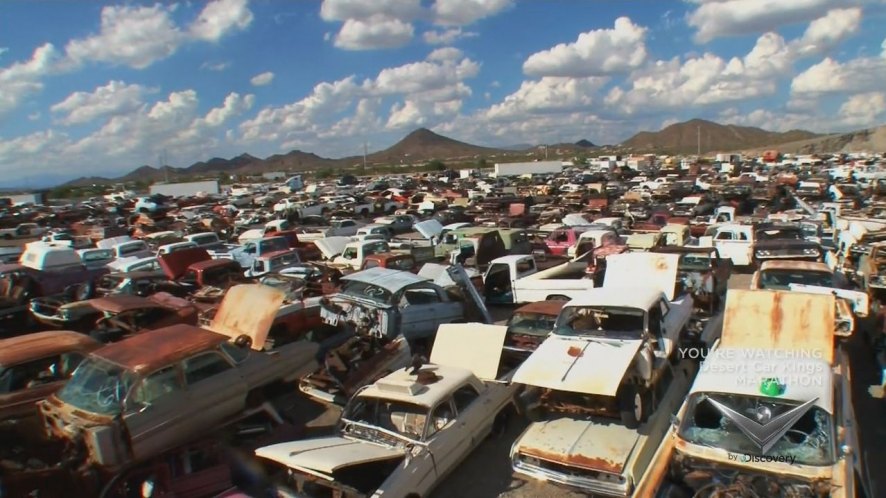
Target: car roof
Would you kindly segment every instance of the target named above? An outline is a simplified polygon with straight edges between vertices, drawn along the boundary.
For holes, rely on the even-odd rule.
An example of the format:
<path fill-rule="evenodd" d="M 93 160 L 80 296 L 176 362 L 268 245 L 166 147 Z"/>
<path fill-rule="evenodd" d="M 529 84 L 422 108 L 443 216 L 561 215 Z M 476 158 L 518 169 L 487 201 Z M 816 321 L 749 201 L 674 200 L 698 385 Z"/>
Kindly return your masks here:
<path fill-rule="evenodd" d="M 52 331 L 38 332 L 0 340 L 0 365 L 13 365 L 23 361 L 40 358 L 55 354 L 78 350 L 90 351 L 103 345 L 99 342 L 87 335 L 71 331 L 58 330 Z"/>
<path fill-rule="evenodd" d="M 515 312 L 536 313 L 555 316 L 558 315 L 566 302 L 562 300 L 552 300 L 548 301 L 541 301 L 530 303 L 516 309 Z"/>
<path fill-rule="evenodd" d="M 472 372 L 463 368 L 441 365 L 427 364 L 422 367 L 421 371 L 433 372 L 437 377 L 436 381 L 427 385 L 416 383 L 416 375 L 410 375 L 412 368 L 398 369 L 360 392 L 359 397 L 371 397 L 404 402 L 431 408 L 448 397 L 459 387 L 475 378 Z"/>
<path fill-rule="evenodd" d="M 405 287 L 419 283 L 429 283 L 428 279 L 419 276 L 410 272 L 378 267 L 375 267 L 345 276 L 341 280 L 350 281 L 356 281 L 379 286 L 392 292 L 396 292 Z"/>
<path fill-rule="evenodd" d="M 589 289 L 577 295 L 571 300 L 565 303 L 563 307 L 584 306 L 603 306 L 636 308 L 646 310 L 650 309 L 662 296 L 662 290 L 650 287 L 629 287 L 601 287 Z"/>
<path fill-rule="evenodd" d="M 228 340 L 228 336 L 190 325 L 178 324 L 127 337 L 118 342 L 107 345 L 93 352 L 92 355 L 135 372 L 150 372 L 201 352 L 213 349 L 222 343 Z"/>

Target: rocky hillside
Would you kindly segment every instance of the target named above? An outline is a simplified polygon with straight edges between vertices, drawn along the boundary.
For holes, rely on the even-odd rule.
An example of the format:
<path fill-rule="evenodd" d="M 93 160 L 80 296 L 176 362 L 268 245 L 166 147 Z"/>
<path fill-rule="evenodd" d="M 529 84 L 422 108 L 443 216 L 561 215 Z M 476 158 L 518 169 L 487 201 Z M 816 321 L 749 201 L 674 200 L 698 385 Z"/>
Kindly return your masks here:
<path fill-rule="evenodd" d="M 641 132 L 621 143 L 620 147 L 630 152 L 649 153 L 691 154 L 698 152 L 699 142 L 702 153 L 730 151 L 771 145 L 815 138 L 821 136 L 811 132 L 800 130 L 793 130 L 786 132 L 773 132 L 757 128 L 732 125 L 724 125 L 700 119 L 695 119 L 685 122 L 671 125 L 657 132 Z"/>

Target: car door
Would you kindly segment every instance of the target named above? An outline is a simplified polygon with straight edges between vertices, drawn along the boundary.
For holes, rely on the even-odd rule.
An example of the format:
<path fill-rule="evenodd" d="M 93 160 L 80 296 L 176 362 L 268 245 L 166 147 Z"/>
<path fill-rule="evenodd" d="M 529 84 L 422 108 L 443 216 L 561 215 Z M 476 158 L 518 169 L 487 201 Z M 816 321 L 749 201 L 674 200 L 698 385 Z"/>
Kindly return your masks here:
<path fill-rule="evenodd" d="M 36 414 L 35 403 L 40 400 L 44 399 L 61 387 L 67 379 L 75 366 L 82 360 L 83 356 L 78 353 L 63 355 L 69 358 L 65 361 L 58 355 L 41 358 L 10 366 L 0 369 L 0 420 L 9 420 L 26 418 Z"/>
<path fill-rule="evenodd" d="M 746 265 L 750 264 L 749 258 L 747 252 L 748 246 L 747 242 L 739 241 L 739 234 L 737 230 L 726 228 L 717 231 L 714 237 L 714 244 L 722 256 L 722 257 L 731 259 L 734 265 Z"/>
<path fill-rule="evenodd" d="M 216 350 L 200 353 L 183 361 L 183 367 L 185 385 L 188 397 L 188 408 L 192 413 L 188 424 L 195 431 L 210 427 L 227 419 L 245 408 L 248 388 L 238 369 L 225 357 Z"/>
<path fill-rule="evenodd" d="M 132 388 L 125 404 L 124 422 L 130 439 L 131 449 L 134 459 L 138 461 L 149 458 L 177 445 L 184 439 L 192 435 L 187 423 L 200 414 L 191 410 L 187 393 L 184 388 L 180 362 L 159 369 L 143 378 Z"/>
<path fill-rule="evenodd" d="M 424 440 L 426 445 L 419 484 L 414 491 L 425 497 L 439 481 L 456 466 L 463 456 L 469 452 L 472 446 L 472 437 L 465 433 L 461 432 L 464 428 L 460 419 L 457 415 L 451 398 L 445 398 L 432 409 L 425 432 Z"/>

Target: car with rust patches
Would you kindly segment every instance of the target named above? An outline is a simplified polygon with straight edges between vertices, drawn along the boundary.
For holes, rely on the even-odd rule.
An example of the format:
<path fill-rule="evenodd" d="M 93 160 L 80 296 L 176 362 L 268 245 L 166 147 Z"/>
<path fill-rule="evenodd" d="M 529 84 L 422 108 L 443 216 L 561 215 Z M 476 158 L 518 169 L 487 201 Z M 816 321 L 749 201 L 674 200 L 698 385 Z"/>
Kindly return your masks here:
<path fill-rule="evenodd" d="M 780 291 L 730 289 L 725 307 L 721 340 L 706 355 L 705 362 L 638 488 L 637 496 L 713 496 L 826 497 L 841 498 L 860 496 L 868 476 L 862 463 L 853 407 L 848 354 L 833 345 L 834 296 Z M 753 427 L 774 424 L 778 419 L 782 430 L 764 438 Z M 872 496 L 869 487 L 864 495 Z"/>
<path fill-rule="evenodd" d="M 47 325 L 71 329 L 83 332 L 92 332 L 94 337 L 107 342 L 141 330 L 159 328 L 179 323 L 196 325 L 199 311 L 191 301 L 161 292 L 146 297 L 127 295 L 115 295 L 68 303 L 54 307 L 41 300 L 32 300 L 30 305 L 33 316 L 39 321 Z"/>
<path fill-rule="evenodd" d="M 792 291 L 817 294 L 831 294 L 835 296 L 834 335 L 839 338 L 844 339 L 851 337 L 857 328 L 856 317 L 868 317 L 870 308 L 869 297 L 866 293 L 848 289 L 848 280 L 841 274 L 834 271 L 826 264 L 818 262 L 794 261 L 765 261 L 751 278 L 750 289 Z"/>
<path fill-rule="evenodd" d="M 100 347 L 101 343 L 85 335 L 71 331 L 46 331 L 0 340 L 0 433 L 5 434 L 4 440 L 12 440 L 11 431 L 20 435 L 41 434 L 39 416 L 36 404 L 61 388 L 88 353 Z"/>
<path fill-rule="evenodd" d="M 418 361 L 409 368 L 397 370 L 357 392 L 346 405 L 333 436 L 283 443 L 256 449 L 255 454 L 269 466 L 280 496 L 318 497 L 333 496 L 394 496 L 401 497 L 426 496 L 470 454 L 488 435 L 503 431 L 509 414 L 514 410 L 514 396 L 517 386 L 507 382 L 512 372 L 503 372 L 499 361 L 505 334 L 505 327 L 471 323 L 441 325 L 428 365 Z M 470 342 L 473 347 L 468 351 L 462 346 Z"/>
<path fill-rule="evenodd" d="M 823 260 L 824 254 L 820 244 L 806 239 L 804 231 L 799 225 L 777 223 L 779 224 L 762 224 L 757 226 L 754 231 L 753 256 L 753 263 L 758 267 L 764 262 L 772 260 L 797 260 L 814 262 Z"/>
<path fill-rule="evenodd" d="M 402 253 L 390 252 L 388 253 L 374 254 L 366 256 L 360 269 L 363 270 L 378 267 L 410 272 L 417 273 L 418 269 L 418 264 L 415 258 L 412 254 Z"/>
<path fill-rule="evenodd" d="M 728 258 L 722 258 L 718 249 L 714 247 L 674 246 L 669 245 L 653 249 L 653 252 L 668 254 L 678 254 L 680 259 L 678 263 L 677 286 L 691 293 L 693 298 L 696 310 L 709 316 L 715 314 L 720 308 L 727 292 L 728 282 L 733 270 L 732 260 Z"/>
<path fill-rule="evenodd" d="M 675 281 L 679 259 L 677 255 L 650 253 L 627 253 L 608 256 L 608 266 L 603 287 L 591 289 L 564 304 L 552 332 L 518 368 L 513 381 L 543 389 L 583 393 L 606 404 L 616 406 L 626 427 L 635 428 L 645 422 L 654 409 L 659 386 L 682 345 L 696 342 L 688 331 L 692 319 L 693 299 L 689 293 L 676 294 Z M 635 284 L 641 277 L 644 283 L 641 287 Z"/>
<path fill-rule="evenodd" d="M 103 473 L 114 473 L 128 466 L 148 459 L 207 434 L 237 417 L 250 407 L 259 404 L 268 391 L 316 369 L 317 343 L 297 340 L 280 345 L 268 337 L 271 325 L 284 300 L 284 294 L 275 288 L 258 285 L 238 285 L 229 290 L 211 324 L 205 328 L 179 324 L 132 336 L 93 351 L 79 366 L 65 387 L 40 404 L 48 434 L 78 449 L 70 458 Z"/>
<path fill-rule="evenodd" d="M 560 300 L 541 301 L 524 305 L 516 309 L 507 323 L 507 332 L 504 346 L 503 361 L 510 362 L 516 366 L 527 358 L 548 336 L 553 331 L 558 316 L 566 301 Z"/>

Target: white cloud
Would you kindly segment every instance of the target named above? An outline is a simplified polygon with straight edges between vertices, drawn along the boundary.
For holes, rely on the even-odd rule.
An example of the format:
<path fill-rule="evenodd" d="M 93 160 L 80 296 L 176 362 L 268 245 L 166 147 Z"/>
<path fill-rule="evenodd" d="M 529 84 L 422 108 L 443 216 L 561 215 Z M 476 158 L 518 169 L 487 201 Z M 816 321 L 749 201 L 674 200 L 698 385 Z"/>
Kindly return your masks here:
<path fill-rule="evenodd" d="M 802 55 L 808 55 L 822 52 L 842 41 L 857 30 L 862 17 L 862 12 L 860 8 L 850 8 L 846 9 L 836 9 L 829 11 L 825 16 L 811 22 L 801 38 L 796 41 L 794 49 Z"/>
<path fill-rule="evenodd" d="M 853 95 L 840 106 L 839 115 L 845 125 L 856 126 L 870 126 L 874 124 L 878 124 L 878 120 L 886 113 L 886 93 L 882 92 L 870 92 L 861 94 Z"/>
<path fill-rule="evenodd" d="M 122 81 L 110 81 L 107 85 L 98 87 L 92 92 L 75 92 L 71 94 L 62 101 L 51 106 L 50 110 L 54 113 L 62 115 L 58 122 L 65 125 L 82 124 L 101 117 L 111 116 L 137 109 L 142 105 L 144 95 L 156 91 L 140 85 L 134 84 L 129 85 Z"/>
<path fill-rule="evenodd" d="M 264 86 L 270 84 L 273 80 L 276 75 L 272 72 L 269 71 L 258 74 L 250 79 L 250 83 L 254 86 Z"/>
<path fill-rule="evenodd" d="M 105 6 L 101 12 L 101 24 L 99 33 L 85 38 L 70 41 L 66 47 L 67 57 L 77 65 L 87 62 L 105 62 L 115 64 L 123 64 L 138 69 L 144 68 L 159 60 L 167 57 L 175 52 L 183 40 L 183 35 L 170 16 L 176 6 L 167 7 L 160 4 L 149 6 Z"/>
<path fill-rule="evenodd" d="M 229 61 L 222 62 L 214 63 L 204 62 L 200 67 L 201 70 L 206 70 L 219 72 L 228 69 L 233 64 Z"/>
<path fill-rule="evenodd" d="M 485 113 L 485 117 L 494 121 L 523 119 L 527 114 L 544 114 L 574 111 L 583 109 L 589 112 L 598 92 L 606 82 L 606 78 L 596 77 L 575 78 L 553 77 L 545 77 L 537 81 L 524 81 L 519 89 L 506 97 L 501 103 L 491 106 Z"/>
<path fill-rule="evenodd" d="M 806 22 L 820 17 L 831 9 L 877 2 L 881 0 L 799 0 L 783 1 L 761 0 L 690 0 L 699 6 L 687 16 L 688 24 L 696 29 L 695 40 L 700 43 L 705 43 L 715 38 L 765 32 L 775 29 L 780 26 Z"/>
<path fill-rule="evenodd" d="M 9 51 L 9 48 L 7 47 L 0 47 L 0 56 L 2 56 Z"/>
<path fill-rule="evenodd" d="M 28 119 L 31 121 L 35 121 L 41 118 L 42 117 L 42 113 L 38 111 L 36 111 L 29 114 L 28 115 Z"/>
<path fill-rule="evenodd" d="M 646 28 L 636 25 L 627 16 L 616 19 L 613 29 L 599 29 L 580 34 L 576 42 L 558 45 L 550 49 L 532 54 L 523 64 L 524 73 L 534 76 L 597 76 L 625 72 L 638 67 L 646 60 L 645 36 Z"/>
<path fill-rule="evenodd" d="M 860 93 L 882 89 L 883 83 L 886 79 L 886 57 L 861 57 L 842 63 L 828 57 L 795 76 L 791 84 L 791 95 L 817 95 L 833 93 Z"/>
<path fill-rule="evenodd" d="M 244 30 L 252 23 L 253 15 L 248 6 L 248 0 L 216 0 L 206 5 L 198 17 L 191 25 L 189 31 L 194 38 L 209 41 L 217 41 L 233 30 Z"/>
<path fill-rule="evenodd" d="M 420 0 L 324 0 L 321 6 L 320 14 L 321 18 L 327 21 L 346 21 L 350 19 L 363 19 L 378 15 L 383 15 L 387 17 L 410 21 L 420 16 L 422 12 Z"/>
<path fill-rule="evenodd" d="M 244 142 L 274 142 L 295 145 L 330 137 L 331 130 L 341 131 L 343 137 L 359 134 L 384 126 L 393 129 L 419 124 L 437 123 L 458 113 L 464 100 L 473 93 L 464 81 L 478 75 L 480 65 L 451 47 L 436 50 L 429 55 L 426 60 L 383 69 L 375 77 L 358 82 L 354 75 L 337 81 L 318 84 L 306 98 L 281 107 L 263 109 L 253 118 L 240 124 L 240 140 Z M 384 122 L 379 115 L 381 99 L 394 101 Z M 341 117 L 356 106 L 355 115 Z M 358 124 L 372 123 L 372 127 L 360 129 Z"/>
<path fill-rule="evenodd" d="M 255 97 L 252 93 L 242 96 L 235 92 L 231 92 L 226 98 L 222 106 L 210 110 L 205 117 L 203 121 L 208 125 L 212 127 L 220 126 L 233 117 L 241 115 L 252 108 L 255 101 Z"/>
<path fill-rule="evenodd" d="M 514 0 L 436 0 L 432 7 L 434 15 L 434 23 L 442 25 L 467 25 L 482 19 L 496 14 L 510 7 L 514 4 Z"/>
<path fill-rule="evenodd" d="M 42 78 L 52 72 L 59 55 L 54 46 L 47 43 L 35 49 L 30 59 L 23 62 L 17 62 L 5 68 L 0 68 L 0 116 L 18 106 L 27 98 L 43 89 Z"/>
<path fill-rule="evenodd" d="M 245 29 L 251 22 L 253 17 L 244 0 L 215 0 L 206 4 L 197 18 L 186 30 L 182 30 L 172 19 L 172 14 L 177 8 L 177 4 L 166 6 L 158 3 L 152 6 L 106 6 L 102 9 L 99 33 L 85 38 L 72 40 L 66 45 L 67 63 L 76 67 L 88 62 L 100 62 L 125 65 L 138 69 L 142 69 L 175 53 L 182 44 L 192 41 L 216 41 L 233 31 Z"/>
<path fill-rule="evenodd" d="M 348 50 L 368 50 L 394 48 L 405 45 L 413 38 L 414 28 L 412 24 L 395 18 L 390 18 L 383 15 L 374 15 L 364 20 L 360 19 L 350 19 L 346 20 L 336 37 L 334 42 L 336 47 Z"/>
<path fill-rule="evenodd" d="M 464 38 L 469 38 L 478 36 L 477 32 L 464 31 L 461 27 L 457 27 L 439 31 L 435 30 L 426 31 L 423 35 L 424 42 L 431 45 L 452 45 L 457 41 Z"/>

